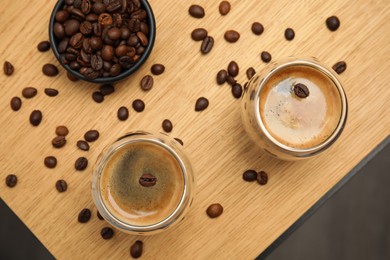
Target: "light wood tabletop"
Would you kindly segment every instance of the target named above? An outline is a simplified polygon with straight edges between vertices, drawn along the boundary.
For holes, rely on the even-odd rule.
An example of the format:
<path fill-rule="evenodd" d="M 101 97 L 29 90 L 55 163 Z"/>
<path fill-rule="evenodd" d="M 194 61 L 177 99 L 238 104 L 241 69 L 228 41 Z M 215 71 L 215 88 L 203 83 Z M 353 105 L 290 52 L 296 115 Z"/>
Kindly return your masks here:
<path fill-rule="evenodd" d="M 130 245 L 139 238 L 145 242 L 143 258 L 149 259 L 248 259 L 256 257 L 338 182 L 376 146 L 390 134 L 390 5 L 388 0 L 304 1 L 279 1 L 231 0 L 232 8 L 228 15 L 222 17 L 218 11 L 219 1 L 150 1 L 157 21 L 157 38 L 152 54 L 142 68 L 129 78 L 115 85 L 117 90 L 100 104 L 94 102 L 90 96 L 99 86 L 82 82 L 70 83 L 62 67 L 58 76 L 51 78 L 42 75 L 42 65 L 52 63 L 60 67 L 52 52 L 40 53 L 36 47 L 39 42 L 48 39 L 48 22 L 55 1 L 43 0 L 2 0 L 0 7 L 0 62 L 9 61 L 15 66 L 15 73 L 9 77 L 0 72 L 0 181 L 0 196 L 57 259 L 128 258 Z M 215 74 L 232 60 L 237 61 L 241 70 L 237 80 L 243 84 L 246 80 L 245 70 L 252 65 L 259 72 L 264 66 L 258 55 L 263 51 L 270 52 L 274 60 L 290 56 L 315 56 L 329 67 L 341 59 L 347 62 L 348 68 L 340 77 L 349 100 L 349 114 L 346 127 L 340 138 L 329 150 L 317 157 L 306 161 L 286 162 L 269 157 L 256 147 L 245 133 L 240 120 L 240 101 L 233 98 L 229 87 L 216 85 Z M 92 168 L 100 151 L 117 137 L 129 131 L 144 129 L 161 132 L 161 122 L 168 117 L 175 126 L 170 136 L 184 140 L 184 148 L 192 160 L 197 179 L 197 189 L 194 202 L 185 220 L 175 228 L 154 236 L 138 237 L 117 232 L 111 240 L 102 240 L 100 230 L 108 224 L 98 219 L 91 195 L 91 182 Z M 207 55 L 200 54 L 200 43 L 191 40 L 190 34 L 196 27 L 205 27 L 215 39 L 214 49 Z M 138 85 L 153 63 L 163 63 L 166 67 L 165 73 L 156 77 L 152 91 L 143 92 Z M 270 181 L 264 186 L 242 181 L 242 172 L 251 168 L 268 172 Z M 17 113 L 11 110 L 10 101 L 13 96 L 21 96 L 22 88 L 32 86 L 38 88 L 38 96 L 28 100 L 23 98 L 22 108 Z M 102 134 L 88 152 L 77 150 L 76 143 L 89 129 L 96 129 Z M 65 148 L 54 149 L 51 144 L 57 125 L 66 125 L 70 130 Z M 205 212 L 208 205 L 217 202 L 224 206 L 224 212 L 219 218 L 209 219 Z M 188 7 L 194 3 L 204 6 L 207 15 L 202 19 L 193 19 L 188 14 Z M 228 28 L 241 32 L 241 39 L 235 44 L 227 43 L 222 36 Z M 43 121 L 37 128 L 29 124 L 29 115 L 35 108 L 43 111 Z M 330 32 L 325 25 L 326 18 L 332 15 L 340 17 L 341 27 L 335 32 Z M 86 224 L 77 223 L 77 215 L 85 206 L 93 211 L 92 219 Z M 210 100 L 209 108 L 202 112 L 194 112 L 195 101 L 202 95 Z M 80 156 L 88 157 L 89 165 L 84 172 L 74 170 L 74 161 Z M 124 122 L 117 120 L 117 111 L 120 106 L 130 107 L 130 118 Z M 137 113 L 131 108 L 132 100 L 142 98 L 146 104 L 145 112 Z M 55 169 L 47 169 L 43 163 L 45 156 L 57 156 L 58 164 Z M 70 184 L 66 193 L 58 193 L 54 186 L 58 179 L 64 179 Z M 17 174 L 19 183 L 13 188 L 7 188 L 4 180 L 8 174 Z M 266 29 L 260 37 L 251 32 L 251 24 L 256 21 L 261 22 Z M 295 30 L 295 39 L 290 42 L 284 39 L 284 30 L 289 27 Z M 58 97 L 48 97 L 43 92 L 48 86 L 60 91 Z"/>

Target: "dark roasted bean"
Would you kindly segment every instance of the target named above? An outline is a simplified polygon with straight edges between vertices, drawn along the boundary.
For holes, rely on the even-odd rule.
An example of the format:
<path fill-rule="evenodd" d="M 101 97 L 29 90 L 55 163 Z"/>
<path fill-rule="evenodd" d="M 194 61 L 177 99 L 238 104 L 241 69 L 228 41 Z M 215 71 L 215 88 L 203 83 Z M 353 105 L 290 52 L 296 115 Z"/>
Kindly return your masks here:
<path fill-rule="evenodd" d="M 346 62 L 342 61 L 340 61 L 338 62 L 332 66 L 332 68 L 337 74 L 341 74 L 342 73 L 346 70 L 347 66 Z"/>
<path fill-rule="evenodd" d="M 225 32 L 224 36 L 225 40 L 231 43 L 234 43 L 238 41 L 240 37 L 240 35 L 237 31 L 231 30 L 229 30 Z"/>
<path fill-rule="evenodd" d="M 144 111 L 145 107 L 145 103 L 141 100 L 139 99 L 137 99 L 133 101 L 132 105 L 133 109 L 137 112 L 141 112 Z"/>
<path fill-rule="evenodd" d="M 152 64 L 151 71 L 153 75 L 162 75 L 160 74 L 164 73 L 165 69 L 165 66 L 162 64 L 154 64 L 153 66 Z"/>
<path fill-rule="evenodd" d="M 210 36 L 208 36 L 204 38 L 201 45 L 201 51 L 203 54 L 207 54 L 208 53 L 212 50 L 214 43 L 214 38 Z"/>
<path fill-rule="evenodd" d="M 203 28 L 196 28 L 198 29 L 194 29 L 191 34 L 191 38 L 195 41 L 202 41 L 204 38 L 208 36 L 208 31 Z"/>
<path fill-rule="evenodd" d="M 205 15 L 205 11 L 204 11 L 203 7 L 202 7 L 198 5 L 191 5 L 189 9 L 189 13 L 192 17 L 197 18 L 203 18 Z"/>
<path fill-rule="evenodd" d="M 18 97 L 13 97 L 10 102 L 10 105 L 13 111 L 17 111 L 21 108 L 22 104 L 22 100 Z"/>
<path fill-rule="evenodd" d="M 233 97 L 236 97 L 234 98 L 239 99 L 242 95 L 243 89 L 242 91 L 242 86 L 240 84 L 236 84 L 234 85 L 233 85 L 231 90 L 232 92 Z"/>
<path fill-rule="evenodd" d="M 36 88 L 32 87 L 27 87 L 22 90 L 22 96 L 28 99 L 32 98 L 36 96 L 38 92 Z"/>
<path fill-rule="evenodd" d="M 143 77 L 140 84 L 142 90 L 146 91 L 150 91 L 148 90 L 152 89 L 154 81 L 152 76 L 148 75 L 147 75 Z"/>
<path fill-rule="evenodd" d="M 6 185 L 11 188 L 15 187 L 18 181 L 18 179 L 16 175 L 12 174 L 11 174 L 7 176 L 5 180 Z"/>
<path fill-rule="evenodd" d="M 136 259 L 137 258 L 141 257 L 142 256 L 143 248 L 143 242 L 139 240 L 137 240 L 130 248 L 130 253 L 131 257 Z"/>
<path fill-rule="evenodd" d="M 267 184 L 268 180 L 268 176 L 266 172 L 262 171 L 260 171 L 259 173 L 258 171 L 257 177 L 257 181 L 260 185 L 264 185 Z"/>
<path fill-rule="evenodd" d="M 89 221 L 91 217 L 91 211 L 87 208 L 85 208 L 81 210 L 78 216 L 78 222 L 81 223 L 85 223 Z"/>
<path fill-rule="evenodd" d="M 238 64 L 234 61 L 231 61 L 228 66 L 228 72 L 230 76 L 235 77 L 237 76 L 239 72 L 239 68 Z"/>
<path fill-rule="evenodd" d="M 209 105 L 209 101 L 205 97 L 201 97 L 197 99 L 195 106 L 195 111 L 197 111 L 197 112 L 205 110 Z"/>
<path fill-rule="evenodd" d="M 108 227 L 104 227 L 103 229 L 102 227 L 101 234 L 102 238 L 106 240 L 111 239 L 114 235 L 114 230 L 112 228 Z"/>
<path fill-rule="evenodd" d="M 55 185 L 55 186 L 57 190 L 57 191 L 61 193 L 66 191 L 68 187 L 67 182 L 64 180 L 58 180 Z"/>
<path fill-rule="evenodd" d="M 43 41 L 39 43 L 37 47 L 37 49 L 41 52 L 45 52 L 49 50 L 50 50 L 50 42 L 48 41 Z"/>
<path fill-rule="evenodd" d="M 51 169 L 56 167 L 57 163 L 57 161 L 56 157 L 52 156 L 47 156 L 46 158 L 45 156 L 44 163 L 44 164 L 46 167 Z"/>
<path fill-rule="evenodd" d="M 84 151 L 88 151 L 89 149 L 89 145 L 86 141 L 82 140 L 78 140 L 80 141 L 77 141 L 77 146 L 80 150 Z"/>
<path fill-rule="evenodd" d="M 228 14 L 230 12 L 231 6 L 229 2 L 227 1 L 222 1 L 219 6 L 219 10 L 220 14 L 224 16 Z"/>
<path fill-rule="evenodd" d="M 129 113 L 128 109 L 124 106 L 123 106 L 119 108 L 117 112 L 117 116 L 120 121 L 124 121 L 128 119 L 129 115 Z"/>
<path fill-rule="evenodd" d="M 329 30 L 331 31 L 335 31 L 339 28 L 340 24 L 340 22 L 338 18 L 339 17 L 333 16 L 326 18 L 326 24 Z"/>
<path fill-rule="evenodd" d="M 256 35 L 260 35 L 264 32 L 264 28 L 262 24 L 258 22 L 254 22 L 252 25 L 251 29 L 254 34 Z"/>
<path fill-rule="evenodd" d="M 69 133 L 69 131 L 67 127 L 62 125 L 58 126 L 57 125 L 55 132 L 57 136 L 67 136 Z"/>
<path fill-rule="evenodd" d="M 173 125 L 171 121 L 167 119 L 165 119 L 162 123 L 162 127 L 165 132 L 170 133 L 172 131 L 173 127 Z"/>
<path fill-rule="evenodd" d="M 86 169 L 88 165 L 88 161 L 87 158 L 83 157 L 79 157 L 75 162 L 75 169 L 78 171 L 82 171 Z"/>
<path fill-rule="evenodd" d="M 257 180 L 257 172 L 254 170 L 246 170 L 243 174 L 243 180 L 247 181 L 248 182 L 252 182 Z"/>
<path fill-rule="evenodd" d="M 59 148 L 63 147 L 66 143 L 67 142 L 65 136 L 56 136 L 56 137 L 52 139 L 52 146 L 55 148 Z"/>
<path fill-rule="evenodd" d="M 47 96 L 52 97 L 57 96 L 59 92 L 59 91 L 53 88 L 45 88 L 45 89 L 44 91 Z"/>
<path fill-rule="evenodd" d="M 58 75 L 59 72 L 57 67 L 55 65 L 51 64 L 45 64 L 42 69 L 42 71 L 46 76 L 53 77 L 57 75 Z"/>
<path fill-rule="evenodd" d="M 226 70 L 220 70 L 217 74 L 217 75 L 216 79 L 218 84 L 221 85 L 225 83 L 227 79 L 228 74 Z"/>
<path fill-rule="evenodd" d="M 84 139 L 88 142 L 92 142 L 96 141 L 99 137 L 100 135 L 98 131 L 96 130 L 91 130 L 87 131 L 84 135 Z"/>
<path fill-rule="evenodd" d="M 3 67 L 4 74 L 8 76 L 12 75 L 14 72 L 14 67 L 10 62 L 6 61 L 5 60 Z"/>
<path fill-rule="evenodd" d="M 261 58 L 263 62 L 267 63 L 271 61 L 272 57 L 270 53 L 265 51 L 264 50 L 261 54 Z"/>
<path fill-rule="evenodd" d="M 206 211 L 207 215 L 211 218 L 216 218 L 220 216 L 223 212 L 223 208 L 221 204 L 217 203 L 213 204 L 211 204 L 207 209 Z"/>
<path fill-rule="evenodd" d="M 41 123 L 42 119 L 43 115 L 42 117 L 42 112 L 39 110 L 34 110 L 30 115 L 30 122 L 33 126 L 37 126 Z"/>
<path fill-rule="evenodd" d="M 256 73 L 256 72 L 253 67 L 251 67 L 247 69 L 246 74 L 249 81 Z"/>

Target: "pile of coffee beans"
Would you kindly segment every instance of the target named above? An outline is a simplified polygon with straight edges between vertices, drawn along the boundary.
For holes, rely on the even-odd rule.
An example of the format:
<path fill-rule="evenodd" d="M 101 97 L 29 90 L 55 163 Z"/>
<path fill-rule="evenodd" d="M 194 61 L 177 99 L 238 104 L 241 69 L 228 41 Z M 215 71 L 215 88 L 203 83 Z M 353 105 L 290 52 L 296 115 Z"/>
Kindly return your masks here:
<path fill-rule="evenodd" d="M 244 172 L 242 176 L 243 180 L 247 182 L 252 182 L 256 181 L 259 183 L 257 184 L 263 185 L 267 184 L 268 180 L 268 174 L 264 171 L 260 171 L 258 172 L 254 170 L 250 169 Z"/>
<path fill-rule="evenodd" d="M 149 28 L 147 22 L 147 12 L 142 8 L 140 0 L 127 0 L 123 1 L 119 0 L 104 1 L 78 0 L 67 0 L 62 10 L 58 11 L 55 17 L 55 23 L 53 27 L 54 33 L 58 40 L 57 50 L 60 54 L 60 60 L 62 64 L 68 64 L 71 69 L 77 71 L 89 79 L 94 79 L 100 77 L 114 77 L 131 68 L 137 62 L 144 52 L 149 42 Z"/>

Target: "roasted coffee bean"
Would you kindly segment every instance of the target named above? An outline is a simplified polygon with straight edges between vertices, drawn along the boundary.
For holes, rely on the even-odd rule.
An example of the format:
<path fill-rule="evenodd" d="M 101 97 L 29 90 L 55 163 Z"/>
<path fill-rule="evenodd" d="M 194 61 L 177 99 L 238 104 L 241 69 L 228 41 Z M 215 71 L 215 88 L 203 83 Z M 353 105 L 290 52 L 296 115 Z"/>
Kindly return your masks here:
<path fill-rule="evenodd" d="M 51 169 L 56 167 L 57 163 L 57 161 L 56 157 L 52 156 L 47 156 L 46 158 L 45 156 L 44 163 L 44 164 L 46 167 Z"/>
<path fill-rule="evenodd" d="M 237 84 L 233 85 L 231 90 L 232 92 L 233 97 L 236 97 L 234 98 L 239 99 L 242 95 L 243 90 L 241 85 L 240 84 Z"/>
<path fill-rule="evenodd" d="M 326 24 L 329 30 L 331 31 L 335 31 L 339 28 L 340 24 L 340 20 L 335 16 L 331 16 L 326 19 Z"/>
<path fill-rule="evenodd" d="M 83 41 L 83 37 L 82 33 L 77 33 L 71 37 L 69 41 L 69 43 L 73 48 L 77 49 L 81 49 L 82 47 Z"/>
<path fill-rule="evenodd" d="M 57 191 L 61 193 L 66 191 L 68 187 L 67 182 L 64 180 L 58 180 L 55 185 L 55 186 L 57 190 Z"/>
<path fill-rule="evenodd" d="M 73 8 L 69 10 L 70 13 L 72 18 L 77 19 L 75 20 L 83 21 L 85 19 L 85 15 L 84 14 L 81 10 L 76 8 Z"/>
<path fill-rule="evenodd" d="M 308 97 L 310 93 L 309 90 L 306 85 L 302 84 L 303 83 L 299 83 L 295 84 L 293 89 L 296 96 L 300 98 L 304 98 Z"/>
<path fill-rule="evenodd" d="M 64 29 L 64 33 L 68 36 L 72 36 L 77 33 L 79 32 L 80 23 L 79 21 L 74 19 L 70 19 L 65 22 L 63 27 Z M 58 36 L 56 37 L 62 38 L 65 36 L 60 37 Z"/>
<path fill-rule="evenodd" d="M 6 61 L 5 60 L 3 67 L 4 74 L 8 76 L 12 75 L 14 72 L 14 67 L 10 62 Z"/>
<path fill-rule="evenodd" d="M 67 136 L 69 133 L 69 131 L 67 127 L 62 125 L 58 126 L 57 125 L 55 132 L 57 136 Z"/>
<path fill-rule="evenodd" d="M 103 26 L 107 26 L 112 24 L 113 22 L 112 16 L 110 14 L 106 13 L 101 13 L 98 18 L 98 22 Z"/>
<path fill-rule="evenodd" d="M 139 240 L 137 240 L 130 248 L 130 253 L 131 257 L 136 259 L 142 256 L 143 248 L 143 242 Z"/>
<path fill-rule="evenodd" d="M 91 64 L 92 69 L 96 70 L 97 71 L 102 69 L 103 67 L 103 60 L 101 56 L 97 55 L 92 55 L 91 58 L 90 62 Z"/>
<path fill-rule="evenodd" d="M 102 50 L 102 56 L 103 60 L 108 61 L 112 60 L 112 59 L 114 55 L 114 50 L 112 46 L 108 45 L 104 45 L 103 49 Z"/>
<path fill-rule="evenodd" d="M 262 24 L 258 22 L 254 22 L 252 25 L 251 29 L 254 34 L 256 35 L 260 35 L 264 32 L 264 28 Z"/>
<path fill-rule="evenodd" d="M 101 85 L 99 89 L 100 93 L 104 95 L 105 96 L 109 95 L 113 93 L 114 93 L 115 89 L 113 85 L 109 84 L 103 84 L 105 85 Z"/>
<path fill-rule="evenodd" d="M 124 106 L 123 106 L 119 108 L 117 112 L 117 116 L 120 121 L 124 121 L 128 119 L 129 115 L 129 113 L 128 109 Z"/>
<path fill-rule="evenodd" d="M 246 74 L 249 81 L 256 73 L 256 72 L 253 67 L 251 67 L 247 69 Z"/>
<path fill-rule="evenodd" d="M 235 77 L 237 76 L 239 72 L 239 68 L 238 64 L 234 61 L 231 61 L 228 66 L 228 72 L 230 76 Z"/>
<path fill-rule="evenodd" d="M 287 28 L 285 31 L 285 35 L 284 33 L 286 40 L 290 41 L 294 39 L 295 35 L 295 33 L 293 29 L 291 28 Z"/>
<path fill-rule="evenodd" d="M 112 228 L 108 227 L 104 227 L 103 229 L 102 227 L 101 233 L 100 233 L 103 239 L 107 240 L 110 239 L 114 236 L 114 230 Z"/>
<path fill-rule="evenodd" d="M 11 188 L 15 187 L 17 183 L 18 179 L 16 175 L 12 174 L 11 174 L 7 176 L 5 180 L 6 185 Z"/>
<path fill-rule="evenodd" d="M 203 18 L 205 15 L 205 11 L 204 11 L 203 7 L 202 7 L 198 5 L 191 5 L 189 9 L 189 13 L 192 17 L 197 18 Z"/>
<path fill-rule="evenodd" d="M 243 180 L 247 181 L 248 182 L 252 182 L 257 180 L 257 172 L 254 170 L 246 170 L 243 174 Z"/>
<path fill-rule="evenodd" d="M 134 63 L 134 59 L 130 56 L 126 56 L 128 55 L 124 56 L 123 56 L 119 58 L 119 64 L 122 68 L 126 69 L 129 69 Z"/>
<path fill-rule="evenodd" d="M 139 46 L 138 48 L 137 46 L 136 53 L 138 55 L 140 55 L 144 53 L 145 49 L 143 46 Z M 135 57 L 134 58 L 135 60 Z"/>
<path fill-rule="evenodd" d="M 267 184 L 268 180 L 268 176 L 266 172 L 262 171 L 260 171 L 259 173 L 258 171 L 257 177 L 257 181 L 260 185 L 264 185 Z"/>
<path fill-rule="evenodd" d="M 85 208 L 81 210 L 78 216 L 78 222 L 81 223 L 85 223 L 89 221 L 91 217 L 91 211 L 87 208 Z"/>
<path fill-rule="evenodd" d="M 148 75 L 147 75 L 143 77 L 140 84 L 142 90 L 145 91 L 150 91 L 148 90 L 152 89 L 154 81 L 152 76 Z"/>
<path fill-rule="evenodd" d="M 332 66 L 332 68 L 337 74 L 341 74 L 342 73 L 346 70 L 347 66 L 346 62 L 344 61 L 340 61 L 338 62 Z"/>
<path fill-rule="evenodd" d="M 87 158 L 83 157 L 79 157 L 75 162 L 75 166 L 74 164 L 76 170 L 78 171 L 82 171 L 86 169 L 88 165 L 88 161 Z"/>
<path fill-rule="evenodd" d="M 98 78 L 99 74 L 99 72 L 94 70 L 91 68 L 87 68 L 84 73 L 83 75 L 87 78 L 91 80 L 96 79 L 94 78 Z"/>
<path fill-rule="evenodd" d="M 65 53 L 67 48 L 68 48 L 69 40 L 69 38 L 65 38 L 62 40 L 61 41 L 58 46 L 57 49 L 59 53 Z"/>
<path fill-rule="evenodd" d="M 46 76 L 53 77 L 57 75 L 58 75 L 59 72 L 57 67 L 55 65 L 51 64 L 45 64 L 42 69 L 42 71 Z"/>
<path fill-rule="evenodd" d="M 153 75 L 162 75 L 160 74 L 164 73 L 165 69 L 165 66 L 162 64 L 154 64 L 153 66 L 152 64 L 151 71 Z"/>
<path fill-rule="evenodd" d="M 165 132 L 170 133 L 172 131 L 173 127 L 173 125 L 171 121 L 167 119 L 165 119 L 162 123 L 162 127 Z"/>
<path fill-rule="evenodd" d="M 22 104 L 22 100 L 18 97 L 13 97 L 10 102 L 10 105 L 13 111 L 17 111 L 21 108 Z"/>
<path fill-rule="evenodd" d="M 87 15 L 85 19 L 87 19 L 85 20 L 91 23 L 92 26 L 92 23 L 96 22 L 98 19 L 98 15 L 94 13 L 91 13 Z"/>
<path fill-rule="evenodd" d="M 195 106 L 195 111 L 197 111 L 197 112 L 205 110 L 209 105 L 209 101 L 205 97 L 201 97 L 197 99 Z"/>
<path fill-rule="evenodd" d="M 129 25 L 129 29 L 132 30 L 130 31 L 135 33 L 141 30 L 141 23 L 138 19 L 132 18 L 131 20 L 130 18 Z"/>
<path fill-rule="evenodd" d="M 146 35 L 150 34 L 149 33 L 149 28 L 146 23 L 142 22 L 141 23 L 140 28 L 141 32 L 145 34 Z"/>
<path fill-rule="evenodd" d="M 126 40 L 131 36 L 131 32 L 129 28 L 125 27 L 122 27 L 121 30 L 121 38 L 122 40 Z"/>
<path fill-rule="evenodd" d="M 137 112 L 142 112 L 145 108 L 145 104 L 142 100 L 138 99 L 137 99 L 133 101 L 132 105 L 133 109 Z"/>
<path fill-rule="evenodd" d="M 37 90 L 36 88 L 32 87 L 27 87 L 22 90 L 22 96 L 28 99 L 32 98 L 36 96 L 38 91 Z"/>
<path fill-rule="evenodd" d="M 45 52 L 49 50 L 50 50 L 50 42 L 48 41 L 43 41 L 39 43 L 37 47 L 37 49 L 41 52 Z"/>
<path fill-rule="evenodd" d="M 89 21 L 85 21 L 80 24 L 80 29 L 79 27 L 80 32 L 84 35 L 88 35 L 92 33 L 93 29 L 92 25 Z"/>
<path fill-rule="evenodd" d="M 182 140 L 178 138 L 174 138 L 177 142 L 183 146 L 184 144 Z"/>
<path fill-rule="evenodd" d="M 144 173 L 139 179 L 139 184 L 143 186 L 144 187 L 151 187 L 157 184 L 157 178 L 153 175 L 149 173 Z"/>
<path fill-rule="evenodd" d="M 221 204 L 217 203 L 213 204 L 211 204 L 207 209 L 206 211 L 207 215 L 211 218 L 216 218 L 220 216 L 223 212 L 223 208 Z"/>
<path fill-rule="evenodd" d="M 100 23 L 96 23 L 96 22 L 92 24 L 93 29 L 93 33 L 95 36 L 100 37 L 102 35 L 102 31 L 103 29 L 101 24 Z"/>
<path fill-rule="evenodd" d="M 104 220 L 104 219 L 101 215 L 99 211 L 97 211 L 97 216 L 99 220 Z"/>
<path fill-rule="evenodd" d="M 141 20 L 145 19 L 147 14 L 146 13 L 144 10 L 139 9 L 139 10 L 134 11 L 131 16 L 133 18 Z"/>
<path fill-rule="evenodd" d="M 68 72 L 67 71 L 67 75 L 68 79 L 74 82 L 79 80 L 79 79 Z"/>
<path fill-rule="evenodd" d="M 56 21 L 60 23 L 62 23 L 66 21 L 69 17 L 69 12 L 66 10 L 61 10 L 57 12 L 55 16 Z"/>
<path fill-rule="evenodd" d="M 61 39 L 65 37 L 65 30 L 63 25 L 57 22 L 56 22 L 53 27 L 53 31 L 56 37 L 59 37 L 57 38 Z"/>
<path fill-rule="evenodd" d="M 231 6 L 229 2 L 227 1 L 222 1 L 219 6 L 219 10 L 220 14 L 224 16 L 225 15 L 226 15 L 230 12 L 231 8 Z"/>
<path fill-rule="evenodd" d="M 112 40 L 116 40 L 121 38 L 121 30 L 119 28 L 115 27 L 110 29 L 109 28 L 107 35 L 108 33 L 108 37 Z"/>
<path fill-rule="evenodd" d="M 89 55 L 93 53 L 93 50 L 90 44 L 90 39 L 88 38 L 84 38 L 82 45 L 82 46 L 83 53 L 85 53 Z"/>
<path fill-rule="evenodd" d="M 231 30 L 229 30 L 225 32 L 224 36 L 225 40 L 231 43 L 234 43 L 238 41 L 240 37 L 240 35 L 237 31 Z"/>
<path fill-rule="evenodd" d="M 232 76 L 228 75 L 226 79 L 226 81 L 229 85 L 234 86 L 237 82 Z"/>
<path fill-rule="evenodd" d="M 141 32 L 137 32 L 136 34 L 138 38 L 140 43 L 144 46 L 147 46 L 148 44 L 148 39 L 145 34 Z"/>
<path fill-rule="evenodd" d="M 116 64 L 112 65 L 112 66 L 110 70 L 110 72 L 109 72 L 112 77 L 118 76 L 121 73 L 121 69 L 122 70 L 120 65 L 119 64 Z"/>
<path fill-rule="evenodd" d="M 59 93 L 59 91 L 53 88 L 45 88 L 44 92 L 45 92 L 46 95 L 50 97 L 54 97 L 58 95 Z"/>
<path fill-rule="evenodd" d="M 208 36 L 208 31 L 203 28 L 196 28 L 198 29 L 194 29 L 191 34 L 191 38 L 195 41 L 201 41 Z"/>
<path fill-rule="evenodd" d="M 84 135 L 84 139 L 88 142 L 92 142 L 96 141 L 99 137 L 100 135 L 98 131 L 96 130 L 91 130 L 87 131 Z"/>
<path fill-rule="evenodd" d="M 92 11 L 98 15 L 105 12 L 106 10 L 106 5 L 104 3 L 100 2 L 95 2 L 92 7 Z"/>
<path fill-rule="evenodd" d="M 220 70 L 217 74 L 217 75 L 216 79 L 218 84 L 221 85 L 225 83 L 227 79 L 228 74 L 226 70 Z"/>
<path fill-rule="evenodd" d="M 88 151 L 89 149 L 89 145 L 86 141 L 82 140 L 78 140 L 80 141 L 77 141 L 77 146 L 80 150 L 84 151 Z"/>
<path fill-rule="evenodd" d="M 90 46 L 92 49 L 92 50 L 96 51 L 102 49 L 103 45 L 101 38 L 97 37 L 92 37 L 90 40 Z"/>
<path fill-rule="evenodd" d="M 263 62 L 267 63 L 271 61 L 272 57 L 270 53 L 265 51 L 264 50 L 261 54 L 261 58 Z"/>
<path fill-rule="evenodd" d="M 42 119 L 42 112 L 39 110 L 34 110 L 30 115 L 30 122 L 33 126 L 37 126 L 41 123 Z"/>
<path fill-rule="evenodd" d="M 208 53 L 212 50 L 214 43 L 214 38 L 210 36 L 208 36 L 204 38 L 201 45 L 201 51 L 203 54 L 207 54 Z"/>
<path fill-rule="evenodd" d="M 113 17 L 113 23 L 116 27 L 120 28 L 121 27 L 124 20 L 122 19 L 122 15 L 118 13 L 114 13 L 112 17 Z"/>
<path fill-rule="evenodd" d="M 123 44 L 121 45 L 119 45 L 115 50 L 115 54 L 117 57 L 121 57 L 126 55 L 128 51 L 128 47 L 129 48 L 127 45 Z M 134 53 L 135 55 L 135 51 L 134 49 Z"/>
<path fill-rule="evenodd" d="M 81 10 L 84 14 L 88 14 L 91 10 L 92 6 L 92 4 L 90 0 L 82 0 L 81 6 Z"/>
<path fill-rule="evenodd" d="M 56 136 L 56 137 L 52 139 L 52 146 L 55 148 L 59 148 L 63 147 L 66 143 L 67 142 L 65 136 Z"/>
<path fill-rule="evenodd" d="M 110 12 L 111 13 L 116 11 L 120 9 L 121 7 L 121 5 L 119 1 L 115 0 L 111 1 L 110 1 L 108 5 L 106 5 L 106 11 Z"/>

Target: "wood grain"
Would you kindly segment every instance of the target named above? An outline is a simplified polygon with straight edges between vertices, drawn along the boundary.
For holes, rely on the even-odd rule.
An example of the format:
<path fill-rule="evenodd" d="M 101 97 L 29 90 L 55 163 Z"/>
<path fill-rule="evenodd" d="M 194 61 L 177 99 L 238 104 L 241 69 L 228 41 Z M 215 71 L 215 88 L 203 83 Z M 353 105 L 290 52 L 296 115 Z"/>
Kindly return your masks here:
<path fill-rule="evenodd" d="M 161 132 L 161 123 L 166 117 L 174 123 L 174 129 L 171 135 L 182 139 L 196 171 L 198 185 L 194 203 L 185 221 L 174 229 L 158 235 L 141 239 L 145 242 L 144 259 L 250 259 L 258 255 L 390 133 L 390 56 L 390 6 L 388 0 L 304 1 L 231 1 L 232 10 L 225 18 L 218 14 L 218 1 L 150 1 L 157 20 L 157 39 L 153 52 L 144 66 L 130 78 L 116 85 L 117 91 L 101 104 L 94 103 L 90 95 L 98 86 L 80 82 L 73 83 L 68 80 L 63 69 L 56 78 L 44 77 L 41 71 L 42 65 L 49 62 L 59 65 L 51 52 L 39 53 L 35 46 L 42 40 L 48 39 L 47 24 L 55 1 L 43 0 L 2 1 L 0 9 L 0 61 L 8 60 L 14 64 L 16 69 L 13 76 L 0 75 L 0 108 L 2 113 L 0 119 L 0 196 L 58 259 L 127 258 L 131 243 L 140 238 L 117 232 L 113 239 L 106 241 L 100 237 L 100 229 L 107 225 L 95 216 L 86 224 L 77 224 L 77 214 L 85 206 L 95 211 L 90 191 L 92 166 L 100 151 L 115 138 L 131 130 L 144 129 Z M 215 77 L 218 70 L 226 67 L 230 60 L 236 60 L 242 69 L 238 81 L 245 82 L 245 69 L 252 65 L 259 71 L 263 66 L 258 55 L 264 50 L 269 51 L 274 60 L 288 56 L 314 56 L 330 67 L 339 60 L 347 61 L 348 69 L 340 76 L 348 97 L 350 110 L 346 128 L 341 137 L 331 149 L 314 159 L 300 162 L 284 162 L 269 157 L 256 148 L 245 134 L 240 121 L 239 101 L 233 98 L 227 86 L 216 86 Z M 190 39 L 191 30 L 204 26 L 216 40 L 214 48 L 206 57 L 199 52 L 200 44 Z M 148 93 L 140 91 L 139 82 L 154 63 L 165 63 L 166 73 L 155 78 L 154 88 Z M 243 183 L 241 173 L 248 168 L 268 171 L 270 178 L 268 185 L 262 187 L 254 183 Z M 123 105 L 130 107 L 132 100 L 142 98 L 147 105 L 143 114 L 131 111 L 129 120 L 121 123 L 116 117 L 117 109 Z M 10 98 L 21 95 L 22 88 L 32 86 L 39 88 L 38 96 L 30 100 L 24 100 L 20 112 L 13 112 L 9 107 Z M 101 131 L 101 138 L 91 145 L 91 152 L 83 152 L 76 149 L 76 143 L 89 128 Z M 67 146 L 58 150 L 53 149 L 50 142 L 54 135 L 55 127 L 62 123 L 70 129 Z M 220 202 L 225 208 L 224 214 L 217 219 L 209 219 L 204 211 L 212 202 Z M 194 19 L 188 16 L 188 6 L 195 2 L 205 7 L 206 15 L 204 19 Z M 32 127 L 27 120 L 33 109 L 42 109 L 44 117 L 40 127 Z M 339 30 L 332 33 L 325 27 L 325 18 L 336 14 L 342 22 Z M 241 33 L 241 39 L 235 44 L 229 44 L 222 37 L 227 29 L 235 29 Z M 91 163 L 85 172 L 76 172 L 73 165 L 76 158 L 85 155 Z M 194 111 L 195 100 L 202 95 L 211 101 L 208 109 L 200 113 Z M 42 159 L 50 154 L 59 158 L 56 169 L 45 169 Z M 262 22 L 266 31 L 260 36 L 253 35 L 249 28 L 254 21 Z M 5 186 L 4 178 L 14 172 L 20 179 L 13 190 Z M 63 177 L 70 186 L 66 193 L 60 194 L 54 188 L 55 182 Z M 288 27 L 294 28 L 297 37 L 291 42 L 284 40 L 284 30 Z M 49 98 L 42 91 L 47 87 L 57 88 L 60 92 L 59 97 Z"/>

